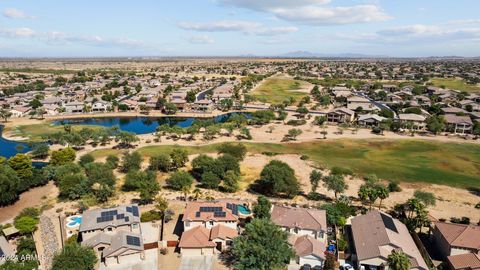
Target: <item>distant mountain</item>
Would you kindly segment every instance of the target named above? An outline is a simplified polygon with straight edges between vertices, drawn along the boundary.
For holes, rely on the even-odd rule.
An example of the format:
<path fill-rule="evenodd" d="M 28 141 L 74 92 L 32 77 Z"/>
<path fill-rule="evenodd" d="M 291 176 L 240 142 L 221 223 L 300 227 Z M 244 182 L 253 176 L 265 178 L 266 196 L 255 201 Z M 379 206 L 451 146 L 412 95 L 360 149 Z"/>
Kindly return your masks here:
<path fill-rule="evenodd" d="M 294 58 L 389 58 L 389 56 L 383 55 L 375 55 L 357 54 L 353 53 L 333 54 L 328 54 L 314 53 L 307 51 L 296 51 L 287 53 L 283 54 L 277 56 L 279 57 Z"/>

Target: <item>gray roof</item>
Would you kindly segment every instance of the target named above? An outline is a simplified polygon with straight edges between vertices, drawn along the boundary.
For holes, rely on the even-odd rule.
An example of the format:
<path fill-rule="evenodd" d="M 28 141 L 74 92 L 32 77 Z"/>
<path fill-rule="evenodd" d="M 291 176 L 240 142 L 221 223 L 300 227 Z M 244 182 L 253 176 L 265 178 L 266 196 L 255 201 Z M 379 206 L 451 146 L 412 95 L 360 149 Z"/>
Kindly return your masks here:
<path fill-rule="evenodd" d="M 364 215 L 358 216 L 352 219 L 352 230 L 353 238 L 358 260 L 360 261 L 375 258 L 382 258 L 386 260 L 393 250 L 400 250 L 406 254 L 410 259 L 412 268 L 427 269 L 428 268 L 419 251 L 408 231 L 405 225 L 398 220 L 384 213 L 374 210 Z"/>
<path fill-rule="evenodd" d="M 4 236 L 0 236 L 0 260 L 3 256 L 8 257 L 15 255 L 15 253 L 12 247 L 8 242 Z"/>
<path fill-rule="evenodd" d="M 296 228 L 308 230 L 319 231 L 326 231 L 327 229 L 326 214 L 325 210 L 298 208 L 279 206 L 275 205 L 272 210 L 271 216 L 271 220 L 276 224 L 282 227 L 292 228 Z"/>
<path fill-rule="evenodd" d="M 123 248 L 131 250 L 142 251 L 144 250 L 142 235 L 126 231 L 119 231 L 113 234 L 102 233 L 86 241 L 82 242 L 82 245 L 87 246 L 94 247 L 100 244 L 104 244 L 109 246 L 103 250 L 103 256 L 107 257 L 110 255 Z"/>
<path fill-rule="evenodd" d="M 88 210 L 83 213 L 82 221 L 80 225 L 79 232 L 94 230 L 101 230 L 108 227 L 116 227 L 124 225 L 129 225 L 133 223 L 140 223 L 140 215 L 138 205 L 133 204 L 133 205 L 118 206 L 118 207 L 106 209 L 98 209 Z"/>

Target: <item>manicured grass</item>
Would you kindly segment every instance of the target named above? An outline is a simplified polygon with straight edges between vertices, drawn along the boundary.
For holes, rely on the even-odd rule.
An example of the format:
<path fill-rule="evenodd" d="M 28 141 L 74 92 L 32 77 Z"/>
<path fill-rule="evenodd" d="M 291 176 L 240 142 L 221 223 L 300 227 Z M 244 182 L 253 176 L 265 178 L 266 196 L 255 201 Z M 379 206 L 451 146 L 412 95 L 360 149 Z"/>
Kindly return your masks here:
<path fill-rule="evenodd" d="M 414 140 L 380 140 L 346 140 L 324 141 L 289 144 L 246 143 L 249 153 L 256 153 L 272 152 L 282 154 L 304 154 L 309 156 L 317 165 L 330 168 L 335 166 L 346 167 L 361 175 L 370 174 L 375 174 L 383 179 L 410 182 L 424 182 L 466 188 L 480 188 L 480 145 L 433 142 Z M 188 150 L 190 154 L 216 152 L 216 144 L 198 147 L 172 146 L 148 146 L 138 150 L 142 155 L 149 156 L 162 152 L 168 152 L 174 147 L 182 147 Z"/>
<path fill-rule="evenodd" d="M 258 87 L 252 92 L 249 94 L 255 97 L 262 101 L 272 103 L 280 103 L 292 97 L 298 102 L 303 97 L 307 95 L 307 93 L 297 91 L 306 86 L 306 82 L 292 79 L 287 77 L 274 76 L 267 79 Z"/>
<path fill-rule="evenodd" d="M 30 141 L 42 141 L 42 136 L 53 134 L 64 130 L 64 127 L 60 125 L 59 126 L 55 126 L 48 122 L 30 125 L 24 125 L 16 127 L 9 129 L 13 134 L 23 137 L 29 138 Z M 72 128 L 73 130 L 78 131 L 83 128 L 100 129 L 104 127 L 92 125 L 91 126 L 87 125 L 73 125 Z"/>
<path fill-rule="evenodd" d="M 467 84 L 467 82 L 461 79 L 451 78 L 432 78 L 431 81 L 435 87 L 441 87 L 443 86 L 449 89 L 451 89 L 469 92 L 480 92 L 480 86 L 477 85 Z"/>

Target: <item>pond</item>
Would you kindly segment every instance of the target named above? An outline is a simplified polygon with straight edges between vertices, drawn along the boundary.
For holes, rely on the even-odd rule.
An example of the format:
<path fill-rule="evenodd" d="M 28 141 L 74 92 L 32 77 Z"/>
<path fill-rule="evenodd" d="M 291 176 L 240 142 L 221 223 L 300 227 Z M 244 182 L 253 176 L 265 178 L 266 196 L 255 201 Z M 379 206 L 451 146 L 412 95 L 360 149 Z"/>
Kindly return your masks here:
<path fill-rule="evenodd" d="M 171 126 L 179 126 L 183 128 L 186 128 L 192 125 L 197 118 L 192 117 L 188 118 L 172 117 L 107 117 L 105 118 L 89 118 L 69 119 L 61 120 L 53 122 L 53 125 L 63 125 L 67 124 L 74 125 L 94 125 L 108 127 L 118 126 L 121 130 L 131 132 L 138 134 L 143 134 L 154 133 L 157 127 L 164 124 L 168 124 Z M 222 123 L 228 120 L 232 116 L 239 113 L 230 113 L 226 114 L 220 115 L 213 118 L 216 123 Z M 242 114 L 249 118 L 251 114 L 240 113 Z M 201 118 L 207 120 L 212 118 Z"/>
<path fill-rule="evenodd" d="M 0 126 L 0 156 L 4 157 L 9 158 L 17 154 L 18 153 L 24 153 L 29 152 L 31 148 L 29 144 L 27 143 L 9 140 L 6 139 L 1 136 L 3 130 L 3 126 Z"/>

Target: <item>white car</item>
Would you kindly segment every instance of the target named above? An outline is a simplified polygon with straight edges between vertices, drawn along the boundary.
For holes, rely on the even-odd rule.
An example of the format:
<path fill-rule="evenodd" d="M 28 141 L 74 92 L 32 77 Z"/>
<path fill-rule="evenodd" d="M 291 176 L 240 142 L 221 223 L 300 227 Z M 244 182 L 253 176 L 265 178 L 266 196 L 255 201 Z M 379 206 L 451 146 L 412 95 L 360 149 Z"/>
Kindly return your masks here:
<path fill-rule="evenodd" d="M 351 264 L 345 263 L 340 266 L 340 270 L 351 270 L 355 269 L 350 265 Z"/>

